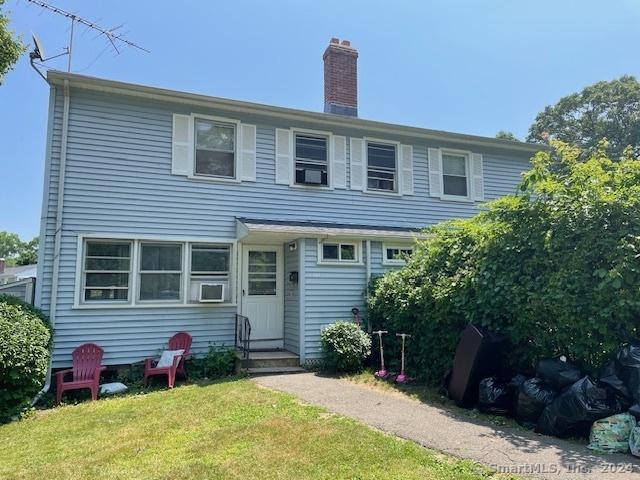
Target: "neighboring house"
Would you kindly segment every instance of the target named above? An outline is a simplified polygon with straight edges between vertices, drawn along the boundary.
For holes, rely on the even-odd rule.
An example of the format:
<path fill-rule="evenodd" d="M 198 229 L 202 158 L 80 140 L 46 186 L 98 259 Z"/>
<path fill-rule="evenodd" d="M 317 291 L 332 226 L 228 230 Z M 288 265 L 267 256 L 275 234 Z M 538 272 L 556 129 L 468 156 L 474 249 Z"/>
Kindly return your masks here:
<path fill-rule="evenodd" d="M 365 120 L 357 117 L 356 49 L 333 39 L 325 53 L 325 113 L 302 111 L 161 89 L 53 71 L 47 75 L 51 87 L 37 304 L 50 313 L 55 326 L 53 367 L 69 366 L 71 350 L 83 342 L 98 342 L 105 350 L 105 364 L 129 364 L 156 353 L 172 333 L 183 329 L 194 335 L 194 352 L 204 352 L 210 343 L 233 345 L 236 313 L 248 316 L 252 327 L 251 342 L 253 348 L 282 348 L 298 354 L 302 363 L 318 358 L 321 328 L 337 320 L 350 319 L 352 307 L 363 308 L 365 287 L 370 276 L 399 266 L 422 228 L 447 219 L 474 215 L 482 202 L 513 192 L 537 145 L 425 129 Z"/>
<path fill-rule="evenodd" d="M 4 258 L 0 258 L 0 294 L 6 294 L 13 295 L 29 303 L 33 303 L 34 299 L 35 282 L 37 273 L 37 265 L 28 265 L 12 267 L 7 267 L 6 262 Z"/>

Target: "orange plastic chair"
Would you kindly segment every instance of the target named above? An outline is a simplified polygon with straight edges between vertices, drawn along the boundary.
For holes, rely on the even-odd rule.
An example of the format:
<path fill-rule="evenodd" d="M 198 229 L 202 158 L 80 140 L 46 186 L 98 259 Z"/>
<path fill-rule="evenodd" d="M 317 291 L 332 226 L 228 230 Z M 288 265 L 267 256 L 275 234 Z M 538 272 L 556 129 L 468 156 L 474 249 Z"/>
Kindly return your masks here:
<path fill-rule="evenodd" d="M 188 356 L 192 342 L 192 338 L 190 334 L 186 332 L 178 332 L 168 340 L 168 350 L 184 350 L 184 354 L 174 357 L 172 366 L 166 367 L 154 367 L 158 360 L 150 358 L 145 359 L 144 378 L 144 385 L 147 386 L 149 376 L 162 375 L 166 375 L 168 380 L 168 388 L 174 388 L 176 374 L 181 374 L 185 379 L 187 376 L 185 365 L 185 360 Z"/>
<path fill-rule="evenodd" d="M 65 391 L 81 389 L 90 389 L 92 400 L 96 400 L 97 396 L 100 374 L 106 367 L 101 366 L 104 350 L 96 344 L 90 343 L 78 346 L 72 353 L 72 368 L 60 371 L 56 373 L 56 404 L 60 403 L 62 395 Z M 70 381 L 66 381 L 65 378 L 68 374 L 72 374 Z"/>

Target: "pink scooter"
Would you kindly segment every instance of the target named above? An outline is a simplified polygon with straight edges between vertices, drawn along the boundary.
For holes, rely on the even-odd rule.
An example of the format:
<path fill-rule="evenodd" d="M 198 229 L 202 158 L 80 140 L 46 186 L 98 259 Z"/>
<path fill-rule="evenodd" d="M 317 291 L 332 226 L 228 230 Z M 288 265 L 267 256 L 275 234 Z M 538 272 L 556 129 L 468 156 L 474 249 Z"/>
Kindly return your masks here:
<path fill-rule="evenodd" d="M 380 350 L 381 364 L 380 370 L 374 373 L 375 377 L 383 379 L 387 377 L 388 373 L 385 368 L 384 361 L 384 355 L 383 348 L 382 335 L 388 333 L 388 331 L 379 330 L 372 333 L 379 335 Z"/>
<path fill-rule="evenodd" d="M 411 337 L 411 335 L 402 333 L 395 335 L 402 338 L 402 344 L 401 367 L 401 371 L 399 375 L 395 378 L 396 383 L 405 383 L 408 379 L 405 373 L 405 354 L 404 356 L 405 348 L 405 340 L 407 337 Z"/>

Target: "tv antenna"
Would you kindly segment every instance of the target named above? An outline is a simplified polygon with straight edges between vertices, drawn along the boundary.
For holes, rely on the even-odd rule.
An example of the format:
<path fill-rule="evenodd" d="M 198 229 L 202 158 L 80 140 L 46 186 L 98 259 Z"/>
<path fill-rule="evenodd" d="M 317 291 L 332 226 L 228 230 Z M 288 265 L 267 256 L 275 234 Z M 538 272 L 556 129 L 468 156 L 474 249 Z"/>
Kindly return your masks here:
<path fill-rule="evenodd" d="M 34 45 L 34 49 L 30 54 L 31 66 L 44 78 L 44 76 L 37 68 L 34 64 L 34 60 L 39 60 L 43 62 L 64 55 L 68 55 L 67 71 L 71 72 L 71 66 L 73 50 L 74 28 L 76 23 L 98 32 L 100 36 L 104 35 L 110 43 L 114 50 L 119 54 L 118 43 L 149 53 L 150 51 L 139 45 L 125 38 L 123 34 L 115 32 L 122 27 L 122 25 L 109 29 L 103 27 L 94 22 L 85 19 L 75 14 L 46 3 L 40 0 L 27 0 L 28 3 L 34 4 L 46 10 L 64 17 L 70 20 L 70 35 L 68 47 L 65 47 L 65 52 L 50 58 L 45 58 L 43 49 L 41 43 L 37 37 L 33 34 Z"/>

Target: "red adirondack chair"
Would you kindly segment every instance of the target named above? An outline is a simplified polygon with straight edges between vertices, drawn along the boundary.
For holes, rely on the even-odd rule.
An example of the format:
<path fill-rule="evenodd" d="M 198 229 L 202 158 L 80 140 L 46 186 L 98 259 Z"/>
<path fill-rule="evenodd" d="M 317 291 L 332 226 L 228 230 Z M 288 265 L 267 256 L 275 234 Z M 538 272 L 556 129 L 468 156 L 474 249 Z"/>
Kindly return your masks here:
<path fill-rule="evenodd" d="M 180 374 L 186 378 L 185 360 L 188 356 L 192 342 L 192 338 L 190 334 L 186 332 L 178 332 L 168 340 L 168 350 L 184 350 L 183 354 L 175 357 L 172 365 L 168 367 L 156 367 L 157 359 L 149 358 L 145 359 L 144 378 L 144 384 L 147 385 L 148 381 L 148 377 L 156 375 L 166 375 L 168 380 L 168 388 L 174 388 L 176 374 Z"/>
<path fill-rule="evenodd" d="M 92 400 L 96 400 L 97 397 L 100 372 L 107 367 L 100 366 L 104 352 L 102 348 L 95 344 L 91 343 L 86 343 L 76 348 L 72 353 L 72 368 L 67 370 L 60 371 L 56 373 L 56 403 L 59 404 L 61 400 L 63 392 L 70 390 L 85 389 L 90 389 Z M 68 374 L 72 374 L 71 380 L 66 382 L 65 378 Z"/>

